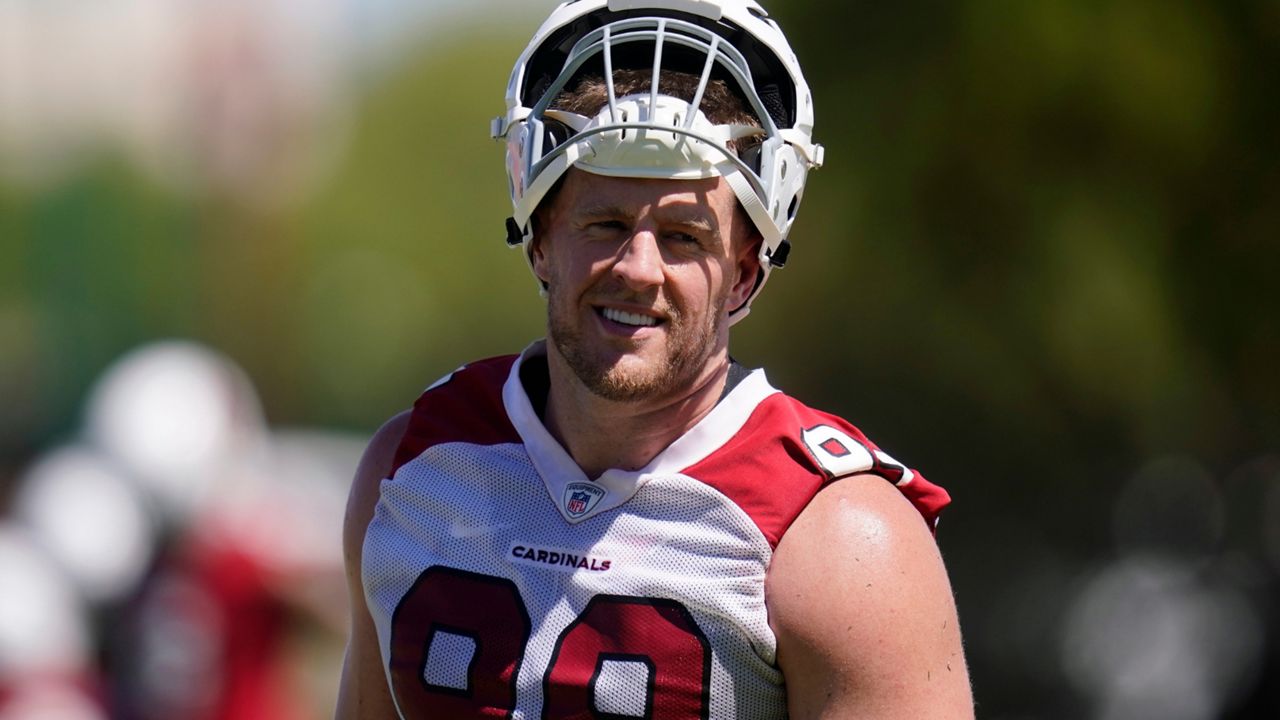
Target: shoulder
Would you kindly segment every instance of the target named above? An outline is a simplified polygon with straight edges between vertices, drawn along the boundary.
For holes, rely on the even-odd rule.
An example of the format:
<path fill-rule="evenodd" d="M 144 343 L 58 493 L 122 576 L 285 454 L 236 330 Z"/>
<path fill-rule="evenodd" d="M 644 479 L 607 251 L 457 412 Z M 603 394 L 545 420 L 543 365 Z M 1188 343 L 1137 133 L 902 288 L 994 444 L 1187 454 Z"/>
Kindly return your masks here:
<path fill-rule="evenodd" d="M 684 473 L 712 487 L 728 498 L 751 518 L 771 546 L 775 545 L 799 512 L 827 480 L 820 467 L 803 447 L 802 435 L 806 423 L 812 421 L 798 413 L 803 407 L 787 396 L 770 388 L 770 393 L 734 414 L 733 428 L 713 451 L 685 469 Z M 738 389 L 721 403 L 737 402 Z"/>
<path fill-rule="evenodd" d="M 884 493 L 899 506 L 903 505 L 900 500 L 905 499 L 931 531 L 936 528 L 940 513 L 952 502 L 949 493 L 942 487 L 931 482 L 918 470 L 890 455 L 850 422 L 838 416 L 811 408 L 795 399 L 787 397 L 803 428 L 800 434 L 801 443 L 807 455 L 829 482 L 861 475 L 875 476 L 881 480 L 879 491 L 894 486 L 898 493 Z"/>
<path fill-rule="evenodd" d="M 464 442 L 481 445 L 489 445 L 518 441 L 518 436 L 508 416 L 504 402 L 504 387 L 518 356 L 511 355 L 487 359 L 465 365 L 437 381 L 421 394 L 414 404 L 393 461 L 392 472 L 416 457 L 431 446 L 449 442 Z"/>
<path fill-rule="evenodd" d="M 860 474 L 826 486 L 801 512 L 776 548 L 767 578 L 766 591 L 772 617 L 786 634 L 820 640 L 824 624 L 834 621 L 837 615 L 824 600 L 839 598 L 838 607 L 847 608 L 867 603 L 898 602 L 905 593 L 904 583 L 934 576 L 932 570 L 942 568 L 935 541 L 910 503 L 901 493 L 878 476 Z"/>
<path fill-rule="evenodd" d="M 379 497 L 382 480 L 393 474 L 397 452 L 411 422 L 412 411 L 406 410 L 390 419 L 376 431 L 366 448 L 357 467 L 349 494 L 344 525 L 344 544 L 347 569 L 358 568 L 365 531 L 372 517 Z"/>
<path fill-rule="evenodd" d="M 807 505 L 777 547 L 765 584 L 771 624 L 778 638 L 778 658 L 790 685 L 797 679 L 793 708 L 795 717 L 852 714 L 874 717 L 971 717 L 971 702 L 955 607 L 947 574 L 932 534 L 909 499 L 879 476 L 859 474 L 827 486 Z"/>
<path fill-rule="evenodd" d="M 938 512 L 950 501 L 945 492 L 882 451 L 851 423 L 837 416 L 811 408 L 794 398 L 777 391 L 760 401 L 734 436 L 702 461 L 689 468 L 688 473 L 718 489 L 750 515 L 772 546 L 776 545 L 798 515 L 824 486 L 856 474 L 877 475 L 884 487 L 897 487 L 915 506 L 930 528 L 934 525 Z"/>
<path fill-rule="evenodd" d="M 505 418 L 502 408 L 502 388 L 517 356 L 502 356 L 467 364 L 434 382 L 417 398 L 412 407 L 391 418 L 374 433 L 359 463 L 349 496 L 346 521 L 348 545 L 357 540 L 353 549 L 358 553 L 364 530 L 372 516 L 379 497 L 382 481 L 393 476 L 396 470 L 431 445 L 452 440 L 483 440 L 501 431 Z M 359 559 L 348 557 L 348 566 Z"/>
<path fill-rule="evenodd" d="M 908 498 L 877 476 L 860 474 L 824 488 L 796 519 L 777 548 L 764 588 L 770 622 L 778 639 L 778 663 L 795 693 L 790 693 L 792 716 L 943 717 L 972 717 L 972 700 L 951 585 L 933 536 Z"/>
<path fill-rule="evenodd" d="M 868 583 L 878 576 L 904 575 L 903 571 L 922 564 L 930 565 L 939 554 L 933 537 L 911 504 L 898 490 L 878 476 L 860 474 L 829 485 L 816 495 L 800 514 L 777 547 L 769 578 L 771 593 L 781 609 L 789 607 L 788 596 L 775 592 L 780 586 L 801 586 L 807 578 L 835 576 L 843 580 L 858 578 Z M 811 592 L 823 588 L 825 583 L 816 583 Z M 887 588 L 878 588 L 877 593 L 882 594 Z"/>
<path fill-rule="evenodd" d="M 722 456 L 749 444 L 766 452 L 773 447 L 769 465 L 773 468 L 790 467 L 830 480 L 861 472 L 883 474 L 895 483 L 912 472 L 884 453 L 855 426 L 841 417 L 815 409 L 784 393 L 775 391 L 756 406 L 733 440 L 716 454 Z"/>
<path fill-rule="evenodd" d="M 418 398 L 414 404 L 415 414 L 433 413 L 472 414 L 501 406 L 503 389 L 518 358 L 515 354 L 480 360 L 464 365 L 434 382 Z"/>

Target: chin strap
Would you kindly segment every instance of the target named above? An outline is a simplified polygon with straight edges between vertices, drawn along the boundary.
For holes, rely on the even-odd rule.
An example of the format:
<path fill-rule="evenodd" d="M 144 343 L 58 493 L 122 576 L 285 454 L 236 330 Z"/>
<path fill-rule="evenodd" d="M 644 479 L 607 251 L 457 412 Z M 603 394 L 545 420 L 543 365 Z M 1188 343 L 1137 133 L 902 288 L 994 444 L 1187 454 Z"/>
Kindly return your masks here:
<path fill-rule="evenodd" d="M 517 221 L 512 217 L 506 218 L 506 232 L 507 230 L 506 242 L 508 246 L 513 247 L 522 245 L 524 241 L 524 235 Z"/>
<path fill-rule="evenodd" d="M 778 248 L 768 253 L 766 257 L 771 266 L 775 268 L 781 268 L 785 266 L 788 258 L 791 246 L 789 240 L 784 239 L 779 242 Z"/>

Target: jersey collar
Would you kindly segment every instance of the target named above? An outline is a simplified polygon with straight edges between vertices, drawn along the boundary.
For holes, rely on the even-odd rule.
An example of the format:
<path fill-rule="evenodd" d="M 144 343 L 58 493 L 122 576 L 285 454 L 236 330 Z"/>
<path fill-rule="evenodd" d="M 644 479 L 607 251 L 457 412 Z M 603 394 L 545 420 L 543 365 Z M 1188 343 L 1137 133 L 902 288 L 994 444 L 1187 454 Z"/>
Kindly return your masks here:
<path fill-rule="evenodd" d="M 740 430 L 762 400 L 779 391 L 769 384 L 762 369 L 754 370 L 721 399 L 717 405 L 693 427 L 639 470 L 609 469 L 593 481 L 587 477 L 559 442 L 553 438 L 535 411 L 520 376 L 522 366 L 527 358 L 546 355 L 545 340 L 539 340 L 528 347 L 513 364 L 503 388 L 503 402 L 509 418 L 522 439 L 528 455 L 565 519 L 574 524 L 626 503 L 649 479 L 657 476 L 677 474 L 704 459 L 725 444 Z"/>

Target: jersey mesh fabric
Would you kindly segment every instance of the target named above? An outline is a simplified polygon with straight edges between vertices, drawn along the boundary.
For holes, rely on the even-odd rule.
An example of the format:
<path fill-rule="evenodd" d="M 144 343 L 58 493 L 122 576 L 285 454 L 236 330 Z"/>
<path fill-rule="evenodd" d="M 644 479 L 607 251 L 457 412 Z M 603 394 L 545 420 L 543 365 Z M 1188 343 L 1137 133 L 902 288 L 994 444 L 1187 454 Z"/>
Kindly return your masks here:
<path fill-rule="evenodd" d="M 391 621 L 399 602 L 425 568 L 442 564 L 470 572 L 512 579 L 533 623 L 517 682 L 517 718 L 542 716 L 542 685 L 558 638 L 596 595 L 677 599 L 690 613 L 711 644 L 711 717 L 779 717 L 784 707 L 781 676 L 774 664 L 774 642 L 763 603 L 764 575 L 772 550 L 749 518 L 710 486 L 680 475 L 650 479 L 625 506 L 625 512 L 607 512 L 576 524 L 566 523 L 519 445 L 476 446 L 454 443 L 431 448 L 384 483 L 381 499 L 366 537 L 364 556 L 367 599 L 376 624 L 385 660 L 390 658 Z M 557 549 L 611 562 L 604 572 L 514 562 L 512 547 Z M 597 684 L 596 692 L 632 696 L 632 688 L 610 688 Z M 458 657 L 456 663 L 468 664 L 470 657 Z"/>
<path fill-rule="evenodd" d="M 721 407 L 740 407 L 728 422 L 739 429 L 731 440 L 692 454 L 687 442 L 681 450 L 691 461 L 682 468 L 635 474 L 634 493 L 618 506 L 571 522 L 550 479 L 539 476 L 550 452 L 563 452 L 540 427 L 531 432 L 528 407 L 512 416 L 511 394 L 519 395 L 519 361 L 509 358 L 464 368 L 423 395 L 398 456 L 403 460 L 391 478 L 383 481 L 380 499 L 364 541 L 364 587 L 392 687 L 392 625 L 425 621 L 398 610 L 429 568 L 451 568 L 510 583 L 528 614 L 528 635 L 514 672 L 513 718 L 559 717 L 561 682 L 592 689 L 596 711 L 636 707 L 636 688 L 625 685 L 638 669 L 620 664 L 605 671 L 604 662 L 628 663 L 629 655 L 593 654 L 594 674 L 570 677 L 558 674 L 568 654 L 561 648 L 585 636 L 604 636 L 616 651 L 681 622 L 672 612 L 673 602 L 689 619 L 709 650 L 703 701 L 711 718 L 769 718 L 786 716 L 785 692 L 764 602 L 764 583 L 774 544 L 803 505 L 830 479 L 794 441 L 807 424 L 830 420 L 775 392 L 762 393 L 763 376 L 731 392 Z M 582 619 L 602 600 L 651 603 L 650 625 L 617 626 Z M 417 650 L 442 677 L 466 672 L 475 643 L 443 642 Z M 440 416 L 467 410 L 465 434 Z M 730 458 L 754 443 L 762 448 L 748 464 Z M 720 437 L 696 428 L 687 437 Z M 505 389 L 509 398 L 505 411 L 497 396 Z M 647 670 L 650 685 L 661 666 Z M 543 460 L 539 466 L 530 455 L 531 446 Z M 916 477 L 922 488 L 941 490 Z"/>

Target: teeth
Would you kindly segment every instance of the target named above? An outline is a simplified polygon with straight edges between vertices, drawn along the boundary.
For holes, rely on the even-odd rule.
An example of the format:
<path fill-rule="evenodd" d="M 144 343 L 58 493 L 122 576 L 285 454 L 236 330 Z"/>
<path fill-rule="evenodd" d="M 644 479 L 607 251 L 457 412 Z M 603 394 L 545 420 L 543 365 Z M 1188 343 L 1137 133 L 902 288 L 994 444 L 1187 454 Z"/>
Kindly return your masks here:
<path fill-rule="evenodd" d="M 658 323 L 657 319 L 650 316 L 643 315 L 624 312 L 610 308 L 604 308 L 603 313 L 604 317 L 615 322 L 625 325 L 647 327 L 653 326 Z"/>

